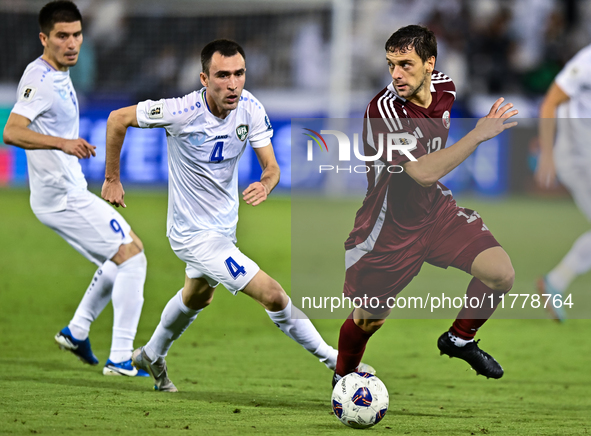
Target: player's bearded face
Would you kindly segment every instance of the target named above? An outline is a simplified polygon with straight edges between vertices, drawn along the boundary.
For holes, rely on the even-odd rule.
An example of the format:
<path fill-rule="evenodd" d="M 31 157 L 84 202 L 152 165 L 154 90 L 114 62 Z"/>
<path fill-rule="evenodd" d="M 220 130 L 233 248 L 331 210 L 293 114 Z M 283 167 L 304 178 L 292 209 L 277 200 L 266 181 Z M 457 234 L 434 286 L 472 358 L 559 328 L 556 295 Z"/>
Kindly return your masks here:
<path fill-rule="evenodd" d="M 76 65 L 81 45 L 83 41 L 81 21 L 71 22 L 72 23 L 60 22 L 56 23 L 48 36 L 40 32 L 40 38 L 44 48 L 44 58 L 59 70 L 64 71 L 70 67 Z"/>
<path fill-rule="evenodd" d="M 392 83 L 397 93 L 402 97 L 412 101 L 417 94 L 424 90 L 426 78 L 432 73 L 434 66 L 435 58 L 433 57 L 425 62 L 420 58 L 414 49 L 402 51 L 387 52 L 387 60 L 390 73 L 392 77 Z"/>
<path fill-rule="evenodd" d="M 221 118 L 225 118 L 231 110 L 236 109 L 245 83 L 245 59 L 238 53 L 233 56 L 227 57 L 223 56 L 217 51 L 212 57 L 209 69 L 209 74 L 201 73 L 201 81 L 203 85 L 207 87 L 207 100 L 213 114 Z"/>

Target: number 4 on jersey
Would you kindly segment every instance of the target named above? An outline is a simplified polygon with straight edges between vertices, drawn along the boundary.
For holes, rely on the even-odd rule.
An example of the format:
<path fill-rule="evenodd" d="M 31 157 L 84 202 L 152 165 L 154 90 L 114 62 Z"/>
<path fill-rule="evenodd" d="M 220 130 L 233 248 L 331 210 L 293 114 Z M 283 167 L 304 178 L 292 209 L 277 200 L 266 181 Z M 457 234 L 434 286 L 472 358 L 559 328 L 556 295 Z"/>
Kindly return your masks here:
<path fill-rule="evenodd" d="M 232 257 L 229 257 L 225 260 L 225 264 L 229 272 L 233 278 L 233 279 L 237 279 L 240 275 L 246 275 L 246 273 L 245 268 L 237 263 Z"/>
<path fill-rule="evenodd" d="M 214 162 L 218 163 L 222 161 L 224 159 L 223 154 L 223 147 L 224 143 L 221 141 L 215 143 L 210 158 L 210 162 Z"/>

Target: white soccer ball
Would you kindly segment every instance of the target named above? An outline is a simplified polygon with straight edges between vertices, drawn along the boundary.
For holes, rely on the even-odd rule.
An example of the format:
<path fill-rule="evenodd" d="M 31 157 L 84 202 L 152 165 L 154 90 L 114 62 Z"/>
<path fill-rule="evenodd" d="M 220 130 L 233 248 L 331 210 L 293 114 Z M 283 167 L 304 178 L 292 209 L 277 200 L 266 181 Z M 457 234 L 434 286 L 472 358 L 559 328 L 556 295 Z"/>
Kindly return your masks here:
<path fill-rule="evenodd" d="M 389 403 L 389 397 L 387 389 L 383 382 L 374 375 L 367 373 L 352 373 L 343 377 L 334 387 L 332 395 L 332 406 L 335 416 L 344 424 L 351 427 L 360 429 L 370 427 L 378 423 L 385 415 L 387 411 Z"/>

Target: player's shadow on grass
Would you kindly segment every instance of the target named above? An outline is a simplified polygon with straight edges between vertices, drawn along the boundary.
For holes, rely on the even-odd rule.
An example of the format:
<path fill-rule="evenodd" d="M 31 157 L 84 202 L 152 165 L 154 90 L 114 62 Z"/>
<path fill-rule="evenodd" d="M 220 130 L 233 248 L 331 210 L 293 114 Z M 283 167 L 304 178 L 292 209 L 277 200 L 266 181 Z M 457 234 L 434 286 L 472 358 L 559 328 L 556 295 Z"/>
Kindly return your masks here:
<path fill-rule="evenodd" d="M 37 374 L 28 376 L 24 375 L 7 376 L 2 378 L 4 382 L 9 381 L 21 383 L 30 383 L 32 382 L 42 384 L 77 387 L 81 387 L 91 389 L 102 389 L 110 391 L 127 391 L 148 392 L 152 389 L 153 383 L 149 378 L 109 377 L 103 376 L 102 373 L 89 373 L 79 377 L 80 372 L 73 373 L 68 369 L 65 374 L 62 367 L 61 377 L 51 376 L 51 373 L 46 373 L 41 376 Z"/>
<path fill-rule="evenodd" d="M 86 373 L 95 371 L 95 369 L 89 365 L 78 362 L 78 363 L 71 361 L 66 362 L 61 360 L 52 360 L 40 361 L 37 359 L 12 359 L 0 358 L 0 371 L 3 365 L 6 365 L 6 368 L 15 367 L 31 367 L 40 370 L 50 372 L 65 372 L 63 371 L 78 373 Z M 97 366 L 96 368 L 100 368 L 99 372 L 103 370 L 101 366 Z"/>
<path fill-rule="evenodd" d="M 278 398 L 276 393 L 269 395 L 262 395 L 258 392 L 233 392 L 229 391 L 223 392 L 205 390 L 205 391 L 183 391 L 182 386 L 178 386 L 180 391 L 178 394 L 171 394 L 181 396 L 185 400 L 198 401 L 212 403 L 230 404 L 239 408 L 276 408 L 285 410 L 286 408 L 314 412 L 326 410 L 330 407 L 329 401 L 317 398 L 312 398 L 308 400 L 297 401 L 289 400 L 293 397 L 287 394 L 287 393 L 280 398 Z"/>
<path fill-rule="evenodd" d="M 316 398 L 305 401 L 292 402 L 287 394 L 278 399 L 276 393 L 271 395 L 263 395 L 251 392 L 233 392 L 201 391 L 197 388 L 190 390 L 189 386 L 178 385 L 180 392 L 176 393 L 158 392 L 153 392 L 153 382 L 152 378 L 136 377 L 132 378 L 126 377 L 105 377 L 100 371 L 95 372 L 94 368 L 90 370 L 73 372 L 71 369 L 62 367 L 59 368 L 59 376 L 53 376 L 51 371 L 44 372 L 42 376 L 37 373 L 29 375 L 18 375 L 3 377 L 3 381 L 10 381 L 20 383 L 36 383 L 56 386 L 82 388 L 97 390 L 104 390 L 106 394 L 113 391 L 120 392 L 146 392 L 161 401 L 175 400 L 228 404 L 238 408 L 273 408 L 283 409 L 287 408 L 305 411 L 322 411 L 329 407 L 329 403 Z M 41 365 L 30 365 L 38 368 Z M 5 359 L 2 363 L 6 363 Z"/>

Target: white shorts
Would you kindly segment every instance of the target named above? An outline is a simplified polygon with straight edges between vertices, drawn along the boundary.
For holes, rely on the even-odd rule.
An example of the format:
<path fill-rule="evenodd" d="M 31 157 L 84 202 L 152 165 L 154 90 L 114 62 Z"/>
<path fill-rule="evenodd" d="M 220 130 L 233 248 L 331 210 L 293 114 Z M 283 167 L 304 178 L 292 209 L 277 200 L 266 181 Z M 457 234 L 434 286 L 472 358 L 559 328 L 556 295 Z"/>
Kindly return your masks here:
<path fill-rule="evenodd" d="M 112 207 L 95 195 L 88 191 L 75 191 L 68 194 L 66 209 L 62 211 L 36 214 L 37 218 L 44 224 L 52 229 L 69 243 L 75 249 L 89 260 L 99 266 L 114 256 L 118 251 L 121 245 L 133 242 L 130 232 L 131 228 L 124 218 Z"/>
<path fill-rule="evenodd" d="M 563 143 L 557 142 L 554 151 L 554 159 L 557 175 L 560 182 L 568 189 L 579 209 L 582 211 L 589 221 L 591 221 L 591 159 L 583 154 L 577 153 Z"/>
<path fill-rule="evenodd" d="M 189 278 L 205 278 L 210 286 L 216 287 L 220 282 L 234 295 L 246 287 L 260 269 L 256 263 L 241 252 L 230 238 L 213 231 L 200 232 L 187 242 L 180 243 L 169 237 L 172 249 L 181 260 L 187 264 L 185 272 Z"/>

